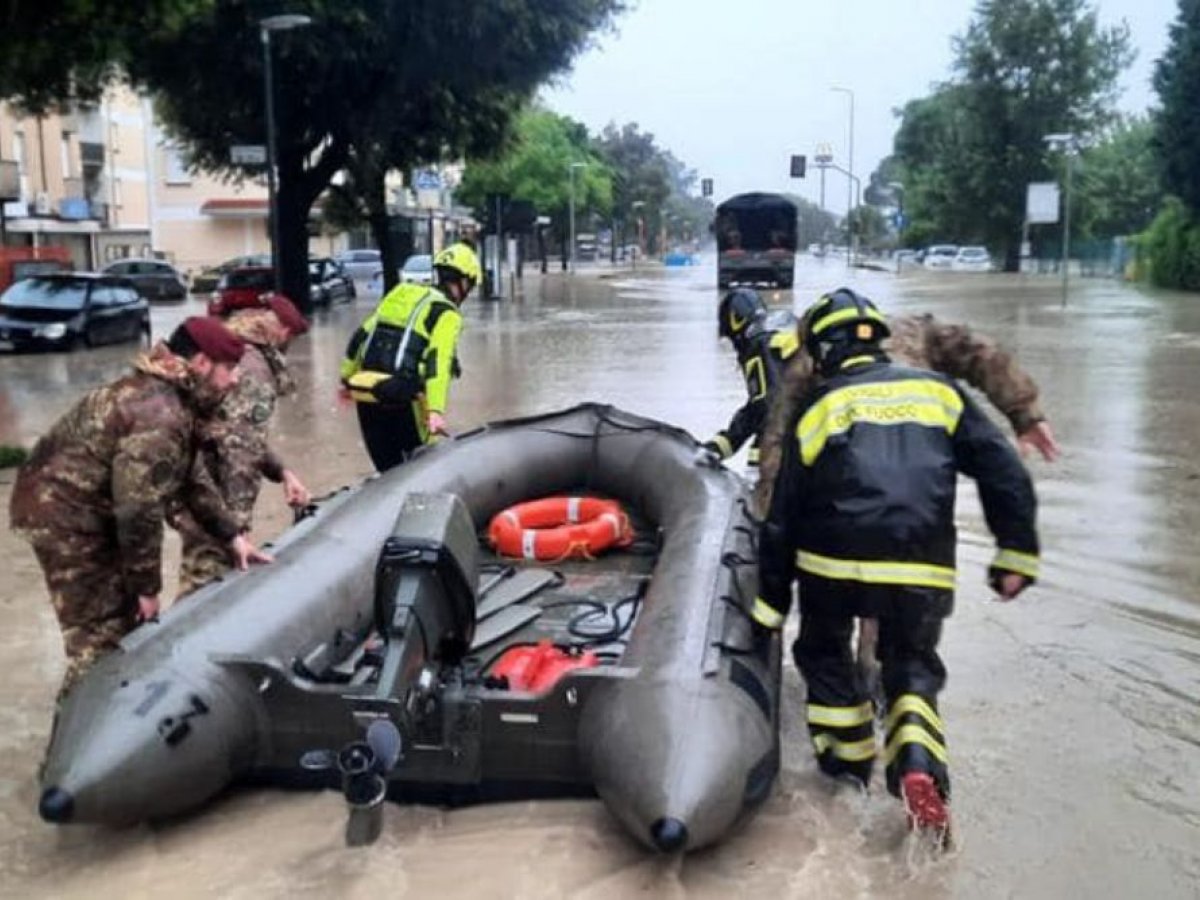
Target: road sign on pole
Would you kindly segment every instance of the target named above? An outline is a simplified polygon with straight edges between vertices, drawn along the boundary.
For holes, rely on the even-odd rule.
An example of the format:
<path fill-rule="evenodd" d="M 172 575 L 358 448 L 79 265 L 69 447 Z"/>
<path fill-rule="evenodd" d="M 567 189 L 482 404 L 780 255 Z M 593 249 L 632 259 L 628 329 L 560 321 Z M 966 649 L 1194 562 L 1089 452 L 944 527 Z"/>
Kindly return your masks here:
<path fill-rule="evenodd" d="M 267 165 L 267 151 L 265 145 L 230 145 L 230 159 L 232 164 L 249 166 L 256 165 Z"/>
<path fill-rule="evenodd" d="M 1060 196 L 1058 183 L 1053 182 L 1044 182 L 1040 183 L 1030 183 L 1027 188 L 1027 223 L 1032 224 L 1056 224 L 1059 220 Z"/>

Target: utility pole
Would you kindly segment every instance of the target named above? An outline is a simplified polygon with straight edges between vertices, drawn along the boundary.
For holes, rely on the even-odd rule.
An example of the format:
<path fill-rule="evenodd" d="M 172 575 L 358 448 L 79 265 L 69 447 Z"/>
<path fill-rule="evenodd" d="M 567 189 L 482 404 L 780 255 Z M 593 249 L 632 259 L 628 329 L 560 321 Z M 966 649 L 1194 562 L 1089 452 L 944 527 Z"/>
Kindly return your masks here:
<path fill-rule="evenodd" d="M 848 159 L 848 199 L 847 222 L 847 267 L 852 266 L 853 262 L 854 229 L 853 228 L 852 215 L 854 208 L 854 152 L 855 98 L 854 91 L 848 88 L 835 86 L 830 89 L 835 92 L 844 93 L 849 97 L 849 136 Z"/>

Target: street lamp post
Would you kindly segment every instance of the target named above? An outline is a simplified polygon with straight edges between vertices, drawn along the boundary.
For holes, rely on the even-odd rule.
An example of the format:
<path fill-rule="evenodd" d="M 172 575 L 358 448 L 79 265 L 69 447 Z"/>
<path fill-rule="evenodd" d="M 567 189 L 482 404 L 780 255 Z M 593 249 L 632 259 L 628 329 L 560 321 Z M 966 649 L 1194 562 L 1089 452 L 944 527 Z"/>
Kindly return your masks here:
<path fill-rule="evenodd" d="M 568 257 L 570 274 L 575 274 L 576 268 L 575 264 L 576 246 L 575 203 L 575 169 L 586 167 L 586 163 L 574 162 L 569 164 L 569 179 L 570 183 L 569 194 L 569 242 Z"/>
<path fill-rule="evenodd" d="M 853 246 L 854 236 L 852 226 L 851 215 L 854 205 L 854 154 L 855 96 L 853 90 L 845 87 L 833 86 L 832 91 L 846 94 L 849 99 L 849 108 L 848 191 L 847 233 L 847 266 L 852 266 Z"/>
<path fill-rule="evenodd" d="M 1062 307 L 1066 307 L 1068 301 L 1069 281 L 1070 200 L 1072 183 L 1073 161 L 1079 150 L 1079 139 L 1074 133 L 1053 133 L 1042 138 L 1052 150 L 1060 150 L 1064 153 L 1065 165 L 1063 204 L 1063 224 L 1061 257 L 1062 279 Z"/>
<path fill-rule="evenodd" d="M 284 31 L 307 26 L 312 22 L 310 17 L 298 14 L 284 14 L 263 18 L 259 23 L 263 54 L 267 139 L 268 215 L 270 222 L 270 246 L 276 293 L 282 294 L 282 268 L 279 254 L 280 238 L 280 226 L 276 200 L 276 136 L 271 45 L 271 32 Z"/>
<path fill-rule="evenodd" d="M 636 253 L 631 254 L 631 268 L 636 270 L 637 255 L 644 253 L 644 219 L 640 211 L 645 205 L 645 201 L 641 200 L 636 200 L 631 203 L 630 209 L 637 214 L 637 248 Z"/>

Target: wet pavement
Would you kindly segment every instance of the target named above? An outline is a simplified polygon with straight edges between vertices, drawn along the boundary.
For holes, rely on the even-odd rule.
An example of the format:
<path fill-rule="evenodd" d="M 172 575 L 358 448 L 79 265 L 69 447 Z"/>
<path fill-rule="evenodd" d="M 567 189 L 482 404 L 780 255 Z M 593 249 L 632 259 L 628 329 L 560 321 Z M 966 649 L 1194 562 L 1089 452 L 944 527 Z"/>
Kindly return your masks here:
<path fill-rule="evenodd" d="M 1200 397 L 1200 296 L 1146 292 L 1107 281 L 1077 281 L 1063 310 L 1057 280 L 1004 275 L 848 272 L 841 261 L 803 259 L 797 268 L 797 304 L 846 282 L 864 291 L 889 312 L 923 311 L 970 322 L 1014 349 L 1043 386 L 1045 404 L 1066 453 L 1058 464 L 1030 461 L 1040 495 L 1045 579 L 1013 606 L 988 602 L 982 576 L 991 548 L 972 491 L 963 490 L 960 598 L 941 645 L 951 676 L 941 706 L 949 727 L 958 848 L 934 862 L 905 838 L 901 810 L 878 783 L 867 797 L 830 785 L 814 772 L 800 726 L 802 689 L 790 663 L 785 672 L 784 772 L 767 807 L 727 844 L 680 861 L 650 857 L 626 837 L 597 801 L 530 802 L 451 811 L 389 806 L 381 841 L 369 850 L 343 848 L 341 797 L 265 790 L 239 791 L 178 822 L 129 829 L 51 828 L 37 820 L 35 775 L 63 662 L 58 633 L 32 553 L 6 530 L 0 532 L 0 758 L 0 894 L 16 896 L 379 896 L 528 897 L 721 896 L 1062 897 L 1195 897 L 1200 891 L 1200 565 L 1195 551 L 1200 522 Z M 466 373 L 451 389 L 452 428 L 596 400 L 662 418 L 705 437 L 724 424 L 743 396 L 733 354 L 716 338 L 714 272 L 702 268 L 528 278 L 522 299 L 493 304 L 470 300 L 460 353 Z M 278 447 L 318 495 L 369 472 L 353 413 L 335 403 L 337 365 L 346 338 L 371 305 L 364 300 L 317 315 L 315 330 L 292 350 L 301 395 L 281 405 Z M 84 390 L 125 370 L 129 346 L 74 353 L 0 358 L 0 443 L 30 443 Z M 277 534 L 287 520 L 278 490 L 268 486 L 260 506 L 259 535 Z M 157 334 L 202 306 L 193 300 L 154 312 Z M 0 501 L 6 509 L 12 472 L 0 472 Z M 774 307 L 793 303 L 791 292 L 767 296 Z"/>

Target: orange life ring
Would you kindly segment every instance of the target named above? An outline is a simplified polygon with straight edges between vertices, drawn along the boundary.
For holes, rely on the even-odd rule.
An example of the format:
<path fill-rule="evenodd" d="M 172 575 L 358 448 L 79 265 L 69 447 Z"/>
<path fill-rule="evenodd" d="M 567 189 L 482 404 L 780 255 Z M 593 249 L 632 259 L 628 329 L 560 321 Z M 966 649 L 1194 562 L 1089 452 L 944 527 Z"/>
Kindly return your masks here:
<path fill-rule="evenodd" d="M 517 504 L 500 512 L 491 520 L 488 530 L 488 542 L 499 553 L 508 557 L 552 561 L 574 558 L 592 559 L 595 554 L 613 547 L 624 547 L 632 543 L 634 534 L 628 517 L 618 502 L 594 497 L 556 496 Z"/>

